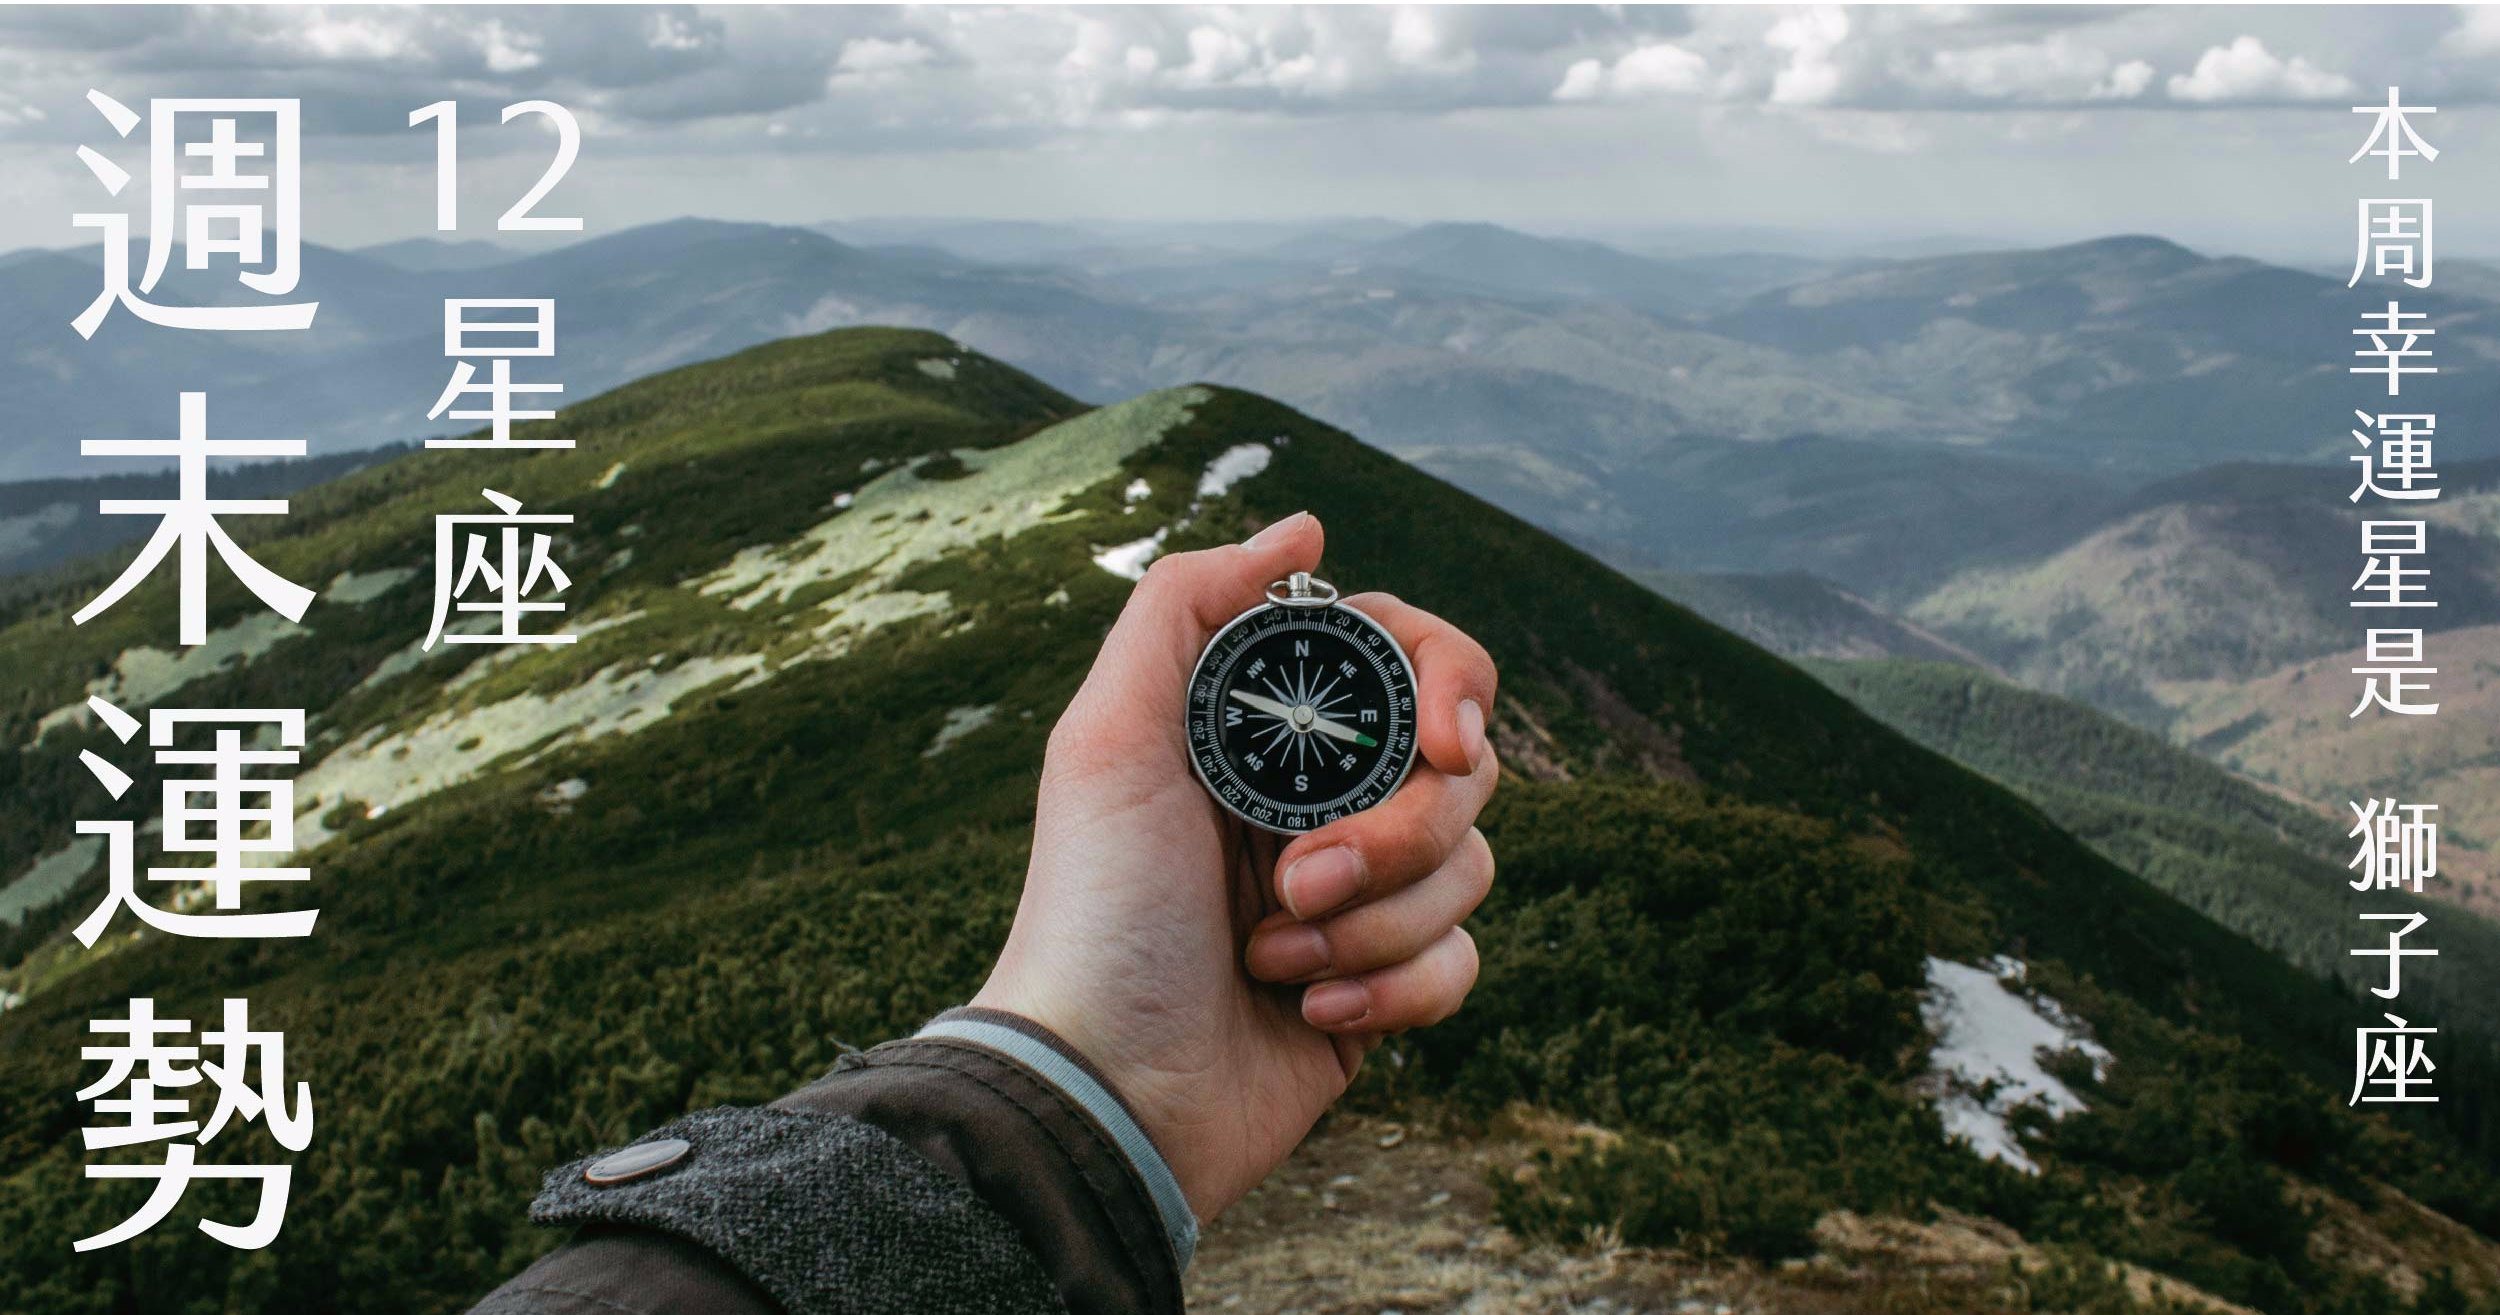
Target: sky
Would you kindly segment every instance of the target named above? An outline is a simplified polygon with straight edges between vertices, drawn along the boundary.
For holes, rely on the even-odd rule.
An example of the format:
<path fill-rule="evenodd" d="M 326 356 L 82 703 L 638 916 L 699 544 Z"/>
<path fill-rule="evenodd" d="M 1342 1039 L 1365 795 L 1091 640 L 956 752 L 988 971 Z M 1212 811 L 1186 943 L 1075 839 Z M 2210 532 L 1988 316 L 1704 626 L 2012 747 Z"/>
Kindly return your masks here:
<path fill-rule="evenodd" d="M 545 170 L 555 142 L 544 118 L 497 124 L 503 105 L 544 98 L 570 107 L 583 125 L 581 156 L 538 213 L 583 216 L 589 234 L 687 214 L 796 223 L 905 215 L 1055 220 L 1456 219 L 1642 241 L 1778 247 L 1942 237 L 2030 245 L 2125 232 L 2155 232 L 2200 248 L 2317 264 L 2349 259 L 2356 198 L 2393 195 L 2441 200 L 2441 246 L 2461 254 L 2500 254 L 2500 11 L 2422 7 L 1018 7 L 65 8 L 0 9 L 0 163 L 9 178 L 0 249 L 92 243 L 72 213 L 145 207 L 145 129 L 123 139 L 86 98 L 92 88 L 140 110 L 152 96 L 287 96 L 303 100 L 305 237 L 344 247 L 434 232 L 434 130 L 408 126 L 409 111 L 448 98 L 461 104 L 462 238 L 499 239 L 494 219 Z M 2348 165 L 2390 83 L 2438 114 L 2417 121 L 2442 158 L 2412 165 L 2391 192 L 2381 160 Z M 84 144 L 141 180 L 116 200 L 77 154 Z"/>

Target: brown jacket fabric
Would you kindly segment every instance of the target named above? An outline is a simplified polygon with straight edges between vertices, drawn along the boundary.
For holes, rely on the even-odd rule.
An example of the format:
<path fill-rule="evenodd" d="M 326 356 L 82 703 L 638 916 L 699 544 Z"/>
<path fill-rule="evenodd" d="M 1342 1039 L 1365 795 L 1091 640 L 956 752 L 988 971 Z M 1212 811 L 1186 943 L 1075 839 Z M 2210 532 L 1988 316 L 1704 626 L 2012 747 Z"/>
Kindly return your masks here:
<path fill-rule="evenodd" d="M 1078 1098 L 1000 1051 L 954 1038 L 900 1039 L 845 1058 L 829 1075 L 763 1108 L 702 1110 L 624 1147 L 554 1170 L 530 1213 L 540 1223 L 578 1229 L 572 1239 L 488 1296 L 472 1315 L 860 1314 L 904 1311 L 934 1315 L 1178 1315 L 1182 1260 L 1141 1169 Z M 993 1011 L 953 1010 L 939 1018 L 1000 1024 L 1040 1042 L 1100 1083 L 1079 1055 L 1032 1022 Z"/>

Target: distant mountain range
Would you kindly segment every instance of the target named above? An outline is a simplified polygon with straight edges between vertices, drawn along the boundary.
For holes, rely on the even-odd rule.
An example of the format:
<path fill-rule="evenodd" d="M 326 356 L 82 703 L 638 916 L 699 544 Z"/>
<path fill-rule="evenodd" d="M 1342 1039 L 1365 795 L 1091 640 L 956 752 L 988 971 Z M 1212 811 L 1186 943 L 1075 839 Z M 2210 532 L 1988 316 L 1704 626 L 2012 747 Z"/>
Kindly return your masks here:
<path fill-rule="evenodd" d="M 1646 583 L 1792 658 L 1939 658 L 2001 673 L 2025 686 L 2096 707 L 2306 803 L 2323 817 L 2348 819 L 2353 800 L 2390 795 L 2441 807 L 2446 880 L 2433 889 L 2444 896 L 2488 903 L 2500 897 L 2500 736 L 2491 731 L 2491 672 L 2500 671 L 2500 462 L 2443 462 L 2443 495 L 2419 512 L 2430 524 L 2429 595 L 2439 606 L 2403 614 L 2398 624 L 2423 627 L 2441 711 L 2435 718 L 2351 717 L 2360 696 L 2361 639 L 2375 620 L 2348 605 L 2361 562 L 2359 521 L 2392 513 L 2349 501 L 2353 472 L 2313 466 L 2230 464 L 2167 481 L 2051 519 L 2030 551 L 2013 551 L 2010 537 L 1883 606 L 1813 576 L 1639 574 Z"/>
<path fill-rule="evenodd" d="M 637 374 L 789 333 L 874 321 L 934 328 L 1018 362 L 1082 396 L 1205 380 L 1261 389 L 1363 430 L 1374 442 L 1465 474 L 1484 494 L 1535 493 L 1540 464 L 1603 483 L 1682 444 L 1820 437 L 1906 446 L 1949 482 L 1976 451 L 2132 481 L 2234 459 L 2299 459 L 2332 453 L 2358 303 L 2334 280 L 2241 259 L 2210 259 L 2154 238 L 2117 238 L 2046 250 L 1882 260 L 1753 253 L 1660 257 L 1478 224 L 1209 227 L 1196 241 L 1047 225 L 846 223 L 833 231 L 685 219 L 603 236 L 543 254 L 511 257 L 489 243 L 400 242 L 355 253 L 308 250 L 301 294 L 324 303 L 314 330 L 298 336 L 161 332 L 120 315 L 82 344 L 65 323 L 95 292 L 97 268 L 85 253 L 19 252 L 0 264 L 0 298 L 29 310 L 0 332 L 0 385 L 12 399 L 0 478 L 72 474 L 77 436 L 152 432 L 158 392 L 210 386 L 237 428 L 354 445 L 439 431 L 421 418 L 445 379 L 436 302 L 451 295 L 555 296 L 559 351 L 546 370 L 582 398 Z M 2500 391 L 2491 304 L 2476 295 L 2408 296 L 2436 318 L 2447 406 L 2478 404 Z M 1631 536 L 1676 569 L 1732 569 L 1747 563 L 1698 559 L 1696 544 Z M 173 275 L 167 300 L 236 296 L 204 275 Z M 1596 530 L 1643 509 L 1601 496 L 1582 513 Z"/>
<path fill-rule="evenodd" d="M 497 243 L 480 239 L 454 240 L 427 238 L 411 238 L 354 249 L 352 254 L 410 272 L 427 272 L 484 268 L 521 259 L 523 253 Z"/>
<path fill-rule="evenodd" d="M 308 250 L 302 291 L 325 307 L 308 335 L 224 335 L 158 330 L 117 314 L 90 343 L 66 328 L 99 277 L 86 253 L 20 252 L 0 261 L 0 300 L 31 309 L 0 328 L 0 478 L 62 477 L 130 468 L 76 456 L 79 437 L 168 434 L 176 390 L 208 390 L 212 434 L 302 436 L 327 453 L 444 431 L 422 417 L 451 373 L 439 340 L 440 300 L 454 295 L 553 296 L 558 302 L 557 356 L 522 368 L 584 398 L 628 378 L 788 334 L 866 322 L 928 327 L 1012 361 L 1078 396 L 1114 396 L 1201 380 L 1256 389 L 1323 416 L 1619 562 L 1682 572 L 1810 570 L 1885 605 L 1905 606 L 1972 561 L 2029 559 L 2095 522 L 2145 482 L 2225 461 L 2335 458 L 2350 392 L 2342 369 L 2359 305 L 2333 280 L 2143 238 L 1904 260 L 1743 253 L 1662 257 L 1477 224 L 1257 224 L 1119 229 L 979 222 L 853 223 L 810 229 L 683 220 L 610 234 L 537 255 L 423 239 L 352 252 Z M 2406 299 L 2438 317 L 2443 406 L 2473 409 L 2500 389 L 2491 302 L 2456 294 Z M 214 285 L 178 272 L 166 295 L 178 301 Z"/>
<path fill-rule="evenodd" d="M 1907 658 L 1994 671 L 1985 658 L 1899 618 L 1821 578 L 1804 572 L 1752 575 L 1737 573 L 1684 574 L 1634 570 L 1631 577 L 1714 622 L 1769 650 L 1791 658 L 1838 661 Z"/>
<path fill-rule="evenodd" d="M 66 322 L 96 294 L 97 266 L 75 253 L 31 252 L 0 267 L 0 302 L 27 309 L 0 328 L 0 394 L 11 401 L 0 421 L 0 478 L 29 478 L 94 473 L 106 468 L 78 457 L 79 438 L 171 436 L 178 390 L 208 391 L 211 435 L 301 437 L 327 453 L 466 428 L 423 418 L 453 371 L 441 335 L 445 297 L 555 297 L 556 356 L 520 363 L 517 378 L 560 383 L 578 401 L 634 377 L 786 335 L 867 321 L 974 328 L 1015 344 L 1067 341 L 1071 349 L 1046 353 L 1045 370 L 1091 383 L 1089 358 L 1146 356 L 1154 312 L 1093 297 L 1069 279 L 977 267 L 937 253 L 865 253 L 808 230 L 684 220 L 597 237 L 551 252 L 479 266 L 476 247 L 401 246 L 370 255 L 308 248 L 299 295 L 322 303 L 314 328 L 302 334 L 223 334 L 157 329 L 122 313 L 109 318 L 92 341 L 79 341 Z M 169 276 L 166 300 L 234 298 L 239 288 L 212 294 L 205 275 Z"/>
<path fill-rule="evenodd" d="M 37 310 L 0 326 L 0 477 L 120 475 L 138 464 L 77 458 L 80 436 L 170 436 L 176 390 L 209 390 L 212 434 L 303 436 L 326 458 L 443 429 L 421 418 L 448 376 L 437 327 L 444 296 L 555 296 L 558 355 L 521 373 L 564 383 L 568 398 L 785 335 L 862 323 L 931 327 L 1081 397 L 1113 397 L 1201 381 L 1249 388 L 1332 422 L 1649 580 L 1750 637 L 1793 656 L 1905 656 L 1974 663 L 2213 752 L 2330 808 L 2356 777 L 2311 765 L 2281 691 L 2357 638 L 2346 597 L 2358 535 L 2341 458 L 2357 382 L 2344 371 L 2368 296 L 2327 275 L 2196 253 L 2153 237 L 1895 259 L 1843 253 L 1652 252 L 1474 224 L 1132 225 L 876 220 L 806 228 L 684 220 L 614 233 L 538 254 L 428 239 L 306 255 L 305 293 L 325 303 L 312 335 L 174 334 L 117 315 L 91 343 L 65 326 L 98 277 L 84 253 L 19 252 L 0 259 L 0 300 Z M 2442 443 L 2451 493 L 2433 509 L 2439 629 L 2479 662 L 2475 638 L 2500 622 L 2500 479 L 2467 432 Z M 2439 409 L 2470 416 L 2500 400 L 2494 271 L 2451 260 L 2436 294 L 2405 295 L 2437 328 Z M 61 560 L 143 529 L 90 514 L 101 489 L 63 481 L 0 494 L 0 572 Z M 2461 846 L 2500 836 L 2500 786 L 2452 799 Z M 2453 758 L 2414 746 L 2407 780 L 2477 772 L 2477 742 L 2458 741 Z M 177 273 L 176 300 L 205 286 Z"/>

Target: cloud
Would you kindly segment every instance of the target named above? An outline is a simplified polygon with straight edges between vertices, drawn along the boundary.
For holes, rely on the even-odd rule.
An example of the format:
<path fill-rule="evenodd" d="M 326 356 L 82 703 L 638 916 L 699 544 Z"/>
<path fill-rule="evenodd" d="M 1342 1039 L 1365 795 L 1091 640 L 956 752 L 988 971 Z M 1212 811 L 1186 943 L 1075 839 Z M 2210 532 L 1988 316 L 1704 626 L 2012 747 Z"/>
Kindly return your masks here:
<path fill-rule="evenodd" d="M 511 7 L 492 11 L 312 6 L 286 9 L 202 8 L 125 9 L 115 13 L 39 12 L 0 15 L 0 83 L 33 102 L 68 108 L 92 85 L 131 99 L 152 94 L 291 96 L 308 102 L 308 132 L 351 135 L 405 132 L 407 111 L 450 95 L 487 102 L 551 97 L 606 122 L 666 123 L 766 112 L 816 100 L 846 38 L 887 20 L 864 12 L 820 22 L 766 10 L 711 13 L 688 6 L 604 9 Z"/>
<path fill-rule="evenodd" d="M 2440 37 L 2437 44 L 2440 50 L 2449 54 L 2471 58 L 2500 53 L 2500 9 L 2480 5 L 2460 6 L 2459 23 Z"/>
<path fill-rule="evenodd" d="M 917 40 L 909 38 L 893 40 L 872 36 L 864 36 L 845 41 L 835 62 L 836 73 L 871 75 L 894 73 L 929 63 L 933 52 Z"/>
<path fill-rule="evenodd" d="M 2241 35 L 2227 46 L 2213 46 L 2203 53 L 2190 74 L 2171 76 L 2166 86 L 2171 99 L 2192 102 L 2305 101 L 2345 97 L 2357 90 L 2352 78 L 2317 68 L 2304 57 L 2278 58 L 2254 35 Z"/>
<path fill-rule="evenodd" d="M 1936 51 L 1930 60 L 1931 88 L 1941 93 L 1985 101 L 2052 104 L 2139 97 L 2149 86 L 2155 73 L 2152 65 L 2140 59 L 2119 62 L 2106 52 L 2071 33 L 2060 32 L 2038 41 L 1996 43 Z"/>
<path fill-rule="evenodd" d="M 1851 29 L 1848 11 L 1832 6 L 1824 6 L 1785 16 L 1772 26 L 1764 39 L 1769 46 L 1786 53 L 1786 62 L 1773 79 L 1770 98 L 1774 104 L 1816 105 L 1836 100 L 1843 83 L 1842 70 L 1833 57 Z"/>
<path fill-rule="evenodd" d="M 2108 77 L 2093 87 L 2086 95 L 2092 99 L 2131 99 L 2141 95 L 2149 86 L 2155 74 L 2154 67 L 2142 60 L 2130 60 L 2111 69 Z"/>
<path fill-rule="evenodd" d="M 1709 65 L 1705 59 L 1672 43 L 1661 42 L 1633 48 L 1619 57 L 1611 67 L 1595 57 L 1574 61 L 1551 94 L 1556 101 L 1585 101 L 1603 98 L 1626 99 L 1663 95 L 1691 94 L 1704 91 L 1709 85 Z"/>
<path fill-rule="evenodd" d="M 1582 6 L 672 7 L 0 9 L 0 141 L 76 144 L 93 121 L 79 100 L 91 85 L 131 99 L 170 94 L 298 95 L 312 136 L 406 137 L 408 110 L 454 94 L 480 123 L 506 102 L 545 97 L 568 105 L 618 149 L 878 153 L 1015 148 L 1166 131 L 1215 121 L 1529 112 L 1566 102 L 1612 106 L 1678 100 L 1791 114 L 2148 111 L 2228 105 L 2254 112 L 2296 111 L 2383 76 L 2442 102 L 2492 99 L 2486 52 L 2500 51 L 2500 12 L 2249 11 L 2199 8 Z M 1882 152 L 1918 139 L 1909 120 L 1867 119 L 1812 130 Z M 480 130 L 462 145 L 488 155 L 524 145 Z"/>
<path fill-rule="evenodd" d="M 1434 10 L 1421 6 L 1399 6 L 1392 17 L 1385 48 L 1392 61 L 1403 66 L 1430 70 L 1447 74 L 1464 73 L 1476 66 L 1477 55 L 1472 46 L 1454 40 Z"/>

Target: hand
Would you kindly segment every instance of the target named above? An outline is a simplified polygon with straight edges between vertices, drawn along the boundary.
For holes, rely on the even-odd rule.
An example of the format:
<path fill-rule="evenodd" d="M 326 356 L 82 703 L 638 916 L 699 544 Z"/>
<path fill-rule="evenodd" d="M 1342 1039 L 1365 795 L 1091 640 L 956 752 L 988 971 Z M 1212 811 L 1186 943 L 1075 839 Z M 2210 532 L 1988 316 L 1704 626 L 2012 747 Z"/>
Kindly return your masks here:
<path fill-rule="evenodd" d="M 1484 729 L 1497 678 L 1488 655 L 1454 626 L 1382 593 L 1344 599 L 1391 631 L 1416 666 L 1420 761 L 1389 801 L 1278 846 L 1278 838 L 1250 831 L 1220 809 L 1191 772 L 1182 729 L 1188 678 L 1213 631 L 1261 599 L 1268 583 L 1319 565 L 1324 531 L 1307 512 L 1271 525 L 1246 544 L 1162 557 L 1143 577 L 1050 739 L 1038 800 L 1033 851 L 1018 913 L 999 962 L 974 1004 L 1016 1012 L 1051 1029 L 1101 1069 L 1147 1127 L 1201 1220 L 1211 1219 L 1265 1177 L 1300 1141 L 1386 1033 L 1436 1022 L 1457 1010 L 1476 978 L 1476 947 L 1459 924 L 1482 900 L 1493 878 L 1493 855 L 1473 823 L 1499 778 Z"/>

